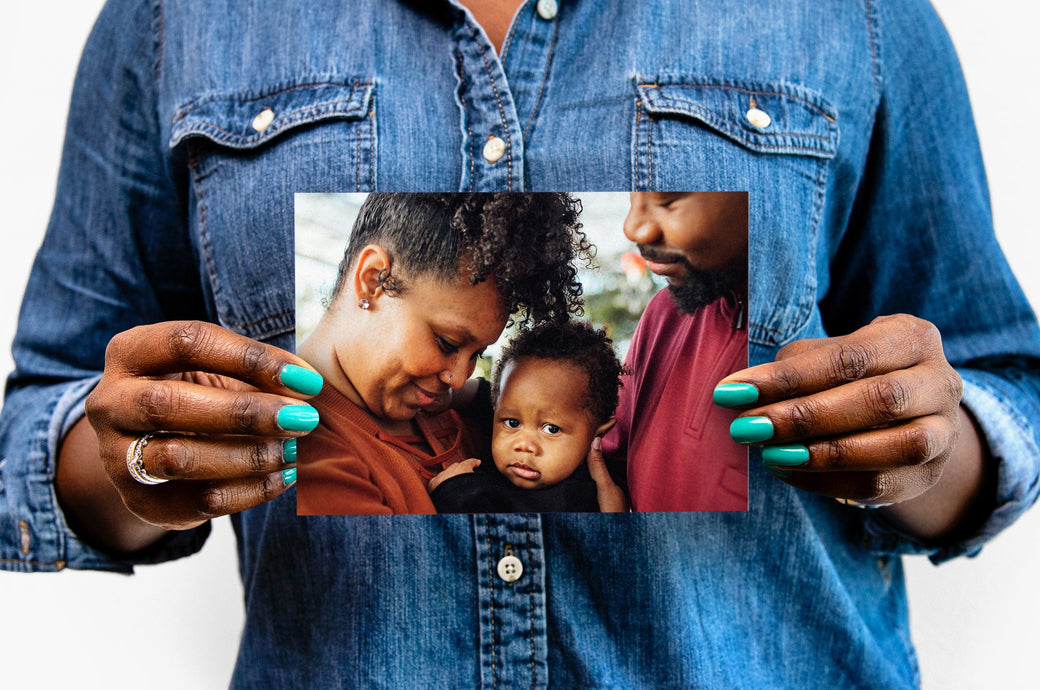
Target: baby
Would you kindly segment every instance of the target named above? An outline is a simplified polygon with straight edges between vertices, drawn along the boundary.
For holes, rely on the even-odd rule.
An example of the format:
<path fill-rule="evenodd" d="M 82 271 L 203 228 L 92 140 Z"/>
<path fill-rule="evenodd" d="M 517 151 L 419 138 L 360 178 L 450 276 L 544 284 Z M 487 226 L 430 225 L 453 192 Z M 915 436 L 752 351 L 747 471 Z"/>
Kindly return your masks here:
<path fill-rule="evenodd" d="M 584 463 L 594 440 L 613 426 L 622 369 L 608 336 L 585 323 L 573 321 L 561 324 L 547 323 L 519 333 L 504 350 L 492 374 L 491 393 L 494 411 L 491 446 L 493 465 L 474 458 L 450 466 L 430 481 L 431 498 L 438 512 L 585 512 L 618 511 L 626 509 L 623 494 L 611 480 L 597 453 L 592 469 Z"/>

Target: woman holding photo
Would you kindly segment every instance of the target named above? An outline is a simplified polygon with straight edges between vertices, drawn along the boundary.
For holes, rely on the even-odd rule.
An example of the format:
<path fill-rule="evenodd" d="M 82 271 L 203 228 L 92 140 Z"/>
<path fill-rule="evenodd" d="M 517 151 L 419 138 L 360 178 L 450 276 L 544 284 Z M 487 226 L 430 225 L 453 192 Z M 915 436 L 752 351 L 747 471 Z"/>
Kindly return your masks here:
<path fill-rule="evenodd" d="M 1040 331 L 992 233 L 985 177 L 956 56 L 937 17 L 926 2 L 759 3 L 523 3 L 505 32 L 488 31 L 456 3 L 312 3 L 293 11 L 223 3 L 117 1 L 105 8 L 83 57 L 52 221 L 27 290 L 0 432 L 2 566 L 18 570 L 88 568 L 129 571 L 134 563 L 172 559 L 199 549 L 212 515 L 234 513 L 247 608 L 235 686 L 366 685 L 502 686 L 903 687 L 918 684 L 900 554 L 924 552 L 937 561 L 975 552 L 1035 502 L 1040 472 Z M 222 445 L 171 455 L 169 466 L 255 468 L 245 481 L 181 495 L 173 484 L 141 486 L 125 467 L 131 435 L 92 405 L 95 428 L 83 421 L 83 402 L 103 373 L 147 405 L 124 402 L 143 428 L 170 428 L 169 399 L 144 393 L 170 372 L 188 372 L 184 426 L 267 438 L 304 433 L 306 413 L 279 415 L 312 391 L 292 349 L 292 193 L 299 191 L 434 190 L 501 191 L 525 189 L 748 190 L 752 233 L 749 326 L 754 371 L 728 379 L 759 393 L 741 407 L 767 433 L 742 435 L 756 449 L 766 442 L 806 448 L 806 467 L 779 479 L 752 462 L 748 513 L 580 517 L 297 518 L 285 485 L 279 446 L 255 461 Z M 889 514 L 932 502 L 943 523 L 922 534 L 832 498 L 898 503 Z M 924 421 L 922 435 L 871 434 L 905 416 Z M 832 435 L 860 433 L 850 453 L 819 454 Z M 877 377 L 872 406 L 846 378 Z M 212 383 L 224 376 L 250 383 L 230 397 Z"/>

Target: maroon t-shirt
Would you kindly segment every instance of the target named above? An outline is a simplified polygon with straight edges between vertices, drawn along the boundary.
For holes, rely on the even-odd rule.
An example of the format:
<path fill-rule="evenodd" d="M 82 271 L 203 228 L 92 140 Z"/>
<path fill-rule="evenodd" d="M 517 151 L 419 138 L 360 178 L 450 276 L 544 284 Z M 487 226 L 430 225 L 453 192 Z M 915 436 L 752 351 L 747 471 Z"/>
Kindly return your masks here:
<path fill-rule="evenodd" d="M 728 427 L 738 412 L 713 405 L 712 389 L 724 376 L 747 367 L 748 358 L 747 329 L 737 327 L 737 305 L 723 297 L 690 315 L 681 314 L 668 290 L 661 290 L 651 301 L 640 320 L 625 360 L 632 374 L 624 377 L 617 414 L 617 425 L 604 437 L 604 455 L 627 459 L 627 477 L 634 511 L 712 511 L 747 510 L 747 449 L 731 440 Z"/>

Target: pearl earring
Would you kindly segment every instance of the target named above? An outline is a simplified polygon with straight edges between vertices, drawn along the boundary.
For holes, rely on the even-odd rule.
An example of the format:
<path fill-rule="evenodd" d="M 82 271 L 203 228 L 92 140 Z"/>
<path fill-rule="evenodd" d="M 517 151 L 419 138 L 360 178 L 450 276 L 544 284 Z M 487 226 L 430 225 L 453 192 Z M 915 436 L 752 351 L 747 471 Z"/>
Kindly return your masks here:
<path fill-rule="evenodd" d="M 371 308 L 371 304 L 369 300 L 363 297 L 358 303 L 358 307 L 364 310 L 368 310 Z"/>

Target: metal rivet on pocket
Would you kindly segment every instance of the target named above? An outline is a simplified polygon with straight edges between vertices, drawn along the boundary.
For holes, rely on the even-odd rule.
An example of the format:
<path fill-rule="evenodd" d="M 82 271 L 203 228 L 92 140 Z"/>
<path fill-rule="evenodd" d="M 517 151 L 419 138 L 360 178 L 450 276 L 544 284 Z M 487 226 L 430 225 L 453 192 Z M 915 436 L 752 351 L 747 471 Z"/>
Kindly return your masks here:
<path fill-rule="evenodd" d="M 505 143 L 500 137 L 490 136 L 483 149 L 483 157 L 490 163 L 494 163 L 501 158 L 505 151 L 506 147 Z"/>
<path fill-rule="evenodd" d="M 537 12 L 541 18 L 548 21 L 554 19 L 558 12 L 558 3 L 554 0 L 538 0 L 537 5 Z"/>
<path fill-rule="evenodd" d="M 755 127 L 761 129 L 767 128 L 771 123 L 771 118 L 769 114 L 757 108 L 753 107 L 746 112 L 746 119 Z"/>
<path fill-rule="evenodd" d="M 256 116 L 252 122 L 252 126 L 255 131 L 261 132 L 267 129 L 273 121 L 274 117 L 274 114 L 271 108 L 266 108 Z"/>
<path fill-rule="evenodd" d="M 21 551 L 24 556 L 29 554 L 31 546 L 31 537 L 28 525 L 24 520 L 19 522 L 20 542 Z"/>

